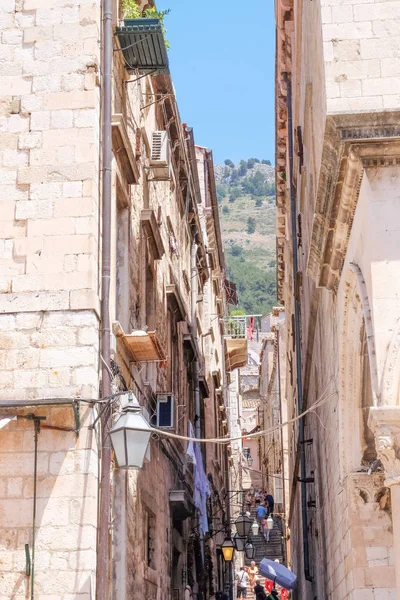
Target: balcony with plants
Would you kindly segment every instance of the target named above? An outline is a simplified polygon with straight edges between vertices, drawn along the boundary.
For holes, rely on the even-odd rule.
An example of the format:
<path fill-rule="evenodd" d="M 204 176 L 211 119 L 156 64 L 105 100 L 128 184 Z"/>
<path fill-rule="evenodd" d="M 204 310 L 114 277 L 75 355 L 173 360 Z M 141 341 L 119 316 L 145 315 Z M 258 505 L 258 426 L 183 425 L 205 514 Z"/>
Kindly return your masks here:
<path fill-rule="evenodd" d="M 164 21 L 165 16 L 170 12 L 169 10 L 159 11 L 154 7 L 141 10 L 135 0 L 124 0 L 123 5 L 124 18 L 119 26 L 117 26 L 115 34 L 118 39 L 124 57 L 125 67 L 128 71 L 139 71 L 145 74 L 169 74 L 169 64 L 167 51 L 169 46 L 165 36 L 166 32 Z"/>

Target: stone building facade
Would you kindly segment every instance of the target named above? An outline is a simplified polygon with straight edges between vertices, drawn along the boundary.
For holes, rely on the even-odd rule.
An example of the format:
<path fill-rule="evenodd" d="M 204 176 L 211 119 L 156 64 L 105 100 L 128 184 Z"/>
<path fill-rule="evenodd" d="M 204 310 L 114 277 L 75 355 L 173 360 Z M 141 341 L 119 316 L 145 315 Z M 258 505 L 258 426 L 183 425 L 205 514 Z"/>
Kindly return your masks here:
<path fill-rule="evenodd" d="M 283 382 L 290 420 L 319 403 L 315 409 L 289 426 L 290 528 L 293 568 L 299 579 L 297 598 L 380 600 L 400 597 L 400 464 L 398 452 L 400 424 L 398 338 L 399 283 L 400 279 L 397 234 L 400 207 L 398 189 L 399 171 L 398 88 L 400 84 L 397 27 L 400 16 L 400 5 L 390 1 L 322 0 L 307 3 L 290 0 L 276 0 L 277 39 L 276 121 L 278 296 L 286 311 L 287 372 Z"/>
<path fill-rule="evenodd" d="M 99 476 L 102 455 L 99 413 L 101 357 L 100 346 L 102 290 L 100 276 L 102 264 L 101 130 L 102 42 L 100 1 L 7 0 L 1 7 L 0 82 L 0 433 L 0 599 L 27 598 L 34 581 L 35 599 L 48 600 L 96 597 L 96 564 L 98 549 Z M 215 314 L 224 314 L 224 267 L 211 153 L 195 147 L 192 130 L 181 123 L 170 76 L 166 73 L 147 75 L 139 68 L 128 71 L 115 37 L 112 88 L 112 211 L 110 318 L 112 325 L 112 360 L 108 366 L 113 394 L 131 389 L 155 426 L 159 395 L 173 395 L 173 430 L 181 436 L 189 435 L 191 422 L 204 438 L 223 434 L 225 378 L 223 328 Z M 185 583 L 197 581 L 194 594 L 205 599 L 224 583 L 217 539 L 200 535 L 198 510 L 194 505 L 194 468 L 187 459 L 187 442 L 154 435 L 150 443 L 150 456 L 142 471 L 119 470 L 113 462 L 111 482 L 112 503 L 109 532 L 108 595 L 116 599 L 182 599 Z M 227 456 L 225 448 L 205 447 L 202 452 L 204 473 L 210 485 L 206 517 L 227 521 Z M 153 156 L 154 132 L 160 132 L 170 156 L 160 165 Z M 34 495 L 35 426 L 37 430 L 37 481 Z M 142 350 L 132 332 L 139 332 L 147 347 Z M 115 419 L 119 413 L 118 402 L 113 402 Z M 114 26 L 121 11 L 116 5 Z"/>

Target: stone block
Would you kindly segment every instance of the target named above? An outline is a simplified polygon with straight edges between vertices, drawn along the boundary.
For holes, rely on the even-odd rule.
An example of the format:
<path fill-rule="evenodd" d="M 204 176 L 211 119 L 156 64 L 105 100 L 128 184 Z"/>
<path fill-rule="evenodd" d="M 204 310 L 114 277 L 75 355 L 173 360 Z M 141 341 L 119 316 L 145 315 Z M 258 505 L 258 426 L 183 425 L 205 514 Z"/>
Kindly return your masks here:
<path fill-rule="evenodd" d="M 25 311 L 30 312 L 35 311 L 58 310 L 66 310 L 69 306 L 69 296 L 68 292 L 62 291 L 51 292 L 47 291 L 45 292 L 32 292 L 13 294 L 6 294 L 0 295 L 0 313 L 18 312 Z"/>
<path fill-rule="evenodd" d="M 62 9 L 57 7 L 58 8 L 53 8 L 47 9 L 43 8 L 37 9 L 36 14 L 36 26 L 47 26 L 60 24 L 62 19 Z"/>
<path fill-rule="evenodd" d="M 49 348 L 49 349 L 59 347 L 59 348 L 75 346 L 76 344 L 76 334 L 74 329 L 70 327 L 58 327 L 54 329 L 42 329 L 33 333 L 30 338 L 32 347 L 37 347 L 42 349 Z"/>
<path fill-rule="evenodd" d="M 380 95 L 378 96 L 393 94 L 400 94 L 400 77 L 387 77 L 385 78 L 376 79 L 372 78 L 368 80 L 364 80 L 362 83 L 362 92 L 364 96 L 371 96 Z"/>
<path fill-rule="evenodd" d="M 48 41 L 36 41 L 35 46 L 34 56 L 35 60 L 42 61 L 51 61 L 57 56 L 61 56 L 62 46 L 61 42 L 51 39 Z"/>
<path fill-rule="evenodd" d="M 4 31 L 2 35 L 2 43 L 5 44 L 15 45 L 19 45 L 22 43 L 23 31 L 19 29 L 9 29 L 5 31 Z"/>
<path fill-rule="evenodd" d="M 90 525 L 80 526 L 71 526 L 62 528 L 62 534 L 55 535 L 54 527 L 39 527 L 37 535 L 36 541 L 38 550 L 59 551 L 75 551 L 78 546 L 82 549 L 90 549 L 95 547 L 96 543 L 96 528 Z M 68 570 L 68 580 L 70 584 L 71 574 Z M 72 477 L 70 482 L 74 483 L 76 477 Z M 57 573 L 57 578 L 58 582 L 60 573 Z M 47 580 L 49 580 L 48 573 L 46 573 Z"/>
<path fill-rule="evenodd" d="M 19 150 L 37 148 L 41 146 L 43 137 L 41 132 L 33 132 L 31 133 L 24 133 L 19 136 L 18 145 Z"/>
<path fill-rule="evenodd" d="M 42 349 L 40 352 L 40 366 L 45 368 L 68 367 L 90 366 L 96 363 L 95 351 L 94 348 L 84 347 L 80 347 L 76 348 L 66 348 L 61 350 L 57 349 Z"/>
<path fill-rule="evenodd" d="M 12 292 L 16 293 L 19 292 L 23 292 L 38 291 L 44 289 L 43 284 L 43 275 L 29 275 L 25 274 L 13 278 L 12 283 Z"/>
<path fill-rule="evenodd" d="M 62 23 L 65 24 L 69 24 L 78 23 L 79 21 L 79 7 L 77 6 L 69 6 L 62 9 Z"/>
<path fill-rule="evenodd" d="M 6 76 L 2 78 L 2 89 L 7 89 L 8 96 L 21 96 L 26 94 L 30 94 L 32 89 L 32 80 L 29 78 L 25 78 L 22 76 Z"/>
<path fill-rule="evenodd" d="M 18 201 L 22 201 L 27 199 L 29 195 L 28 187 L 20 185 L 0 185 L 0 201 L 9 201 L 13 200 Z"/>
<path fill-rule="evenodd" d="M 18 184 L 42 183 L 46 180 L 47 174 L 47 170 L 44 168 L 35 166 L 33 167 L 18 168 L 18 179 L 17 177 Z"/>
<path fill-rule="evenodd" d="M 62 195 L 65 198 L 78 198 L 82 196 L 82 181 L 73 181 L 71 182 L 67 182 L 63 184 L 63 188 Z"/>
<path fill-rule="evenodd" d="M 32 200 L 26 201 L 20 201 L 16 203 L 15 220 L 37 219 L 48 219 L 52 216 L 53 212 L 53 200 L 40 200 L 36 201 Z"/>
<path fill-rule="evenodd" d="M 53 256 L 57 255 L 62 256 L 69 253 L 75 254 L 95 252 L 97 247 L 93 236 L 89 235 L 59 235 L 57 236 L 49 236 L 44 239 L 43 246 L 43 251 L 44 255 Z"/>
<path fill-rule="evenodd" d="M 95 310 L 99 316 L 100 312 L 100 301 L 99 297 L 97 293 L 91 289 L 85 290 L 75 290 L 70 292 L 70 308 L 73 310 Z"/>
<path fill-rule="evenodd" d="M 98 122 L 98 115 L 96 109 L 86 109 L 84 110 L 78 110 L 74 112 L 74 126 L 79 128 L 83 127 L 84 128 L 88 128 L 96 126 L 96 119 Z"/>
<path fill-rule="evenodd" d="M 23 40 L 25 44 L 32 44 L 36 42 L 43 42 L 48 41 L 52 39 L 53 31 L 53 26 L 46 26 L 42 27 L 36 26 L 38 27 L 29 27 L 24 30 L 24 36 Z"/>
<path fill-rule="evenodd" d="M 343 4 L 339 6 L 335 6 L 331 8 L 331 15 L 333 23 L 352 23 L 354 19 L 353 16 L 353 7 L 351 4 L 347 5 Z M 368 21 L 371 19 L 366 19 L 364 20 Z M 325 21 L 328 22 L 330 21 Z"/>
<path fill-rule="evenodd" d="M 364 40 L 360 40 L 361 59 L 371 59 L 378 58 L 383 59 L 391 57 L 396 59 L 399 57 L 400 47 L 400 39 L 391 37 L 378 39 Z"/>
<path fill-rule="evenodd" d="M 2 161 L 5 166 L 10 166 L 5 159 L 9 152 L 14 150 L 17 148 L 18 140 L 18 136 L 14 134 L 6 132 L 0 132 L 0 143 L 3 150 L 3 159 Z"/>
<path fill-rule="evenodd" d="M 94 108 L 96 105 L 96 98 L 97 100 L 96 90 L 92 90 L 88 91 L 80 91 L 62 92 L 51 94 L 45 94 L 45 107 L 50 110 L 58 110 L 65 109 L 70 110 L 88 108 Z"/>
<path fill-rule="evenodd" d="M 73 110 L 60 110 L 58 111 L 51 111 L 51 124 L 52 128 L 57 129 L 65 129 L 72 128 L 73 122 Z"/>
<path fill-rule="evenodd" d="M 68 218 L 54 218 L 52 219 L 45 219 L 29 220 L 28 225 L 28 232 L 30 236 L 38 237 L 60 235 L 70 235 L 75 233 L 75 224 L 74 219 Z M 58 261 L 59 272 L 61 266 Z M 55 272 L 52 269 L 51 272 Z"/>
<path fill-rule="evenodd" d="M 351 23 L 335 23 L 323 25 L 323 41 L 328 41 L 350 39 L 350 40 L 359 39 L 365 40 L 373 37 L 372 23 L 368 21 L 363 22 Z"/>

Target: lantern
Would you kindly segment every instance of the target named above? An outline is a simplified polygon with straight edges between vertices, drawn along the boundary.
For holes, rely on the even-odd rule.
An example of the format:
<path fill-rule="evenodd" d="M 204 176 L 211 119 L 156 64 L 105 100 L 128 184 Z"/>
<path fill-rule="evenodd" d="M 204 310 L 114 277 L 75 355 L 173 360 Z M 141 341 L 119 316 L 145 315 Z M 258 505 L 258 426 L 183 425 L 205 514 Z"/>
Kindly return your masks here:
<path fill-rule="evenodd" d="M 230 538 L 226 538 L 223 543 L 221 547 L 221 549 L 225 562 L 232 562 L 234 553 L 235 547 L 231 539 Z"/>
<path fill-rule="evenodd" d="M 125 406 L 121 415 L 111 430 L 110 435 L 118 466 L 121 467 L 131 467 L 142 468 L 144 459 L 147 453 L 151 432 L 151 428 L 147 421 L 142 414 L 141 408 L 136 398 L 131 396 L 132 400 Z"/>
<path fill-rule="evenodd" d="M 251 455 L 249 455 L 247 459 L 247 463 L 250 468 L 252 467 L 253 463 L 253 459 Z"/>
<path fill-rule="evenodd" d="M 251 527 L 253 535 L 256 536 L 259 534 L 259 525 L 257 521 L 255 519 Z"/>
<path fill-rule="evenodd" d="M 256 554 L 256 548 L 251 541 L 250 539 L 245 545 L 244 549 L 246 557 L 250 560 L 252 560 L 255 558 Z"/>
<path fill-rule="evenodd" d="M 239 552 L 240 552 L 244 551 L 246 542 L 246 538 L 245 537 L 241 537 L 236 533 L 233 538 L 233 542 L 236 550 Z"/>
<path fill-rule="evenodd" d="M 267 523 L 267 526 L 269 530 L 272 530 L 274 526 L 274 524 L 273 520 L 271 516 L 268 516 L 267 521 L 266 519 Z"/>
<path fill-rule="evenodd" d="M 242 513 L 235 522 L 236 529 L 238 533 L 238 536 L 247 538 L 250 532 L 250 530 L 252 526 L 252 521 L 250 517 L 249 517 L 244 513 Z"/>

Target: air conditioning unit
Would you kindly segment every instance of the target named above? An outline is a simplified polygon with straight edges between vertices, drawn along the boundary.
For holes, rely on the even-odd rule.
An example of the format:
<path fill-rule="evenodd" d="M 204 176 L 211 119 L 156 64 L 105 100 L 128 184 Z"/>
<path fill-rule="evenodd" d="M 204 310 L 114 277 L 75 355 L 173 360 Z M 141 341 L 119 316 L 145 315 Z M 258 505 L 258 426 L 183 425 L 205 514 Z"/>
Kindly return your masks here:
<path fill-rule="evenodd" d="M 151 156 L 150 165 L 151 171 L 154 179 L 161 180 L 170 180 L 170 146 L 167 131 L 153 131 L 152 136 Z"/>
<path fill-rule="evenodd" d="M 161 428 L 170 429 L 174 429 L 174 396 L 171 394 L 157 394 L 157 427 Z"/>

